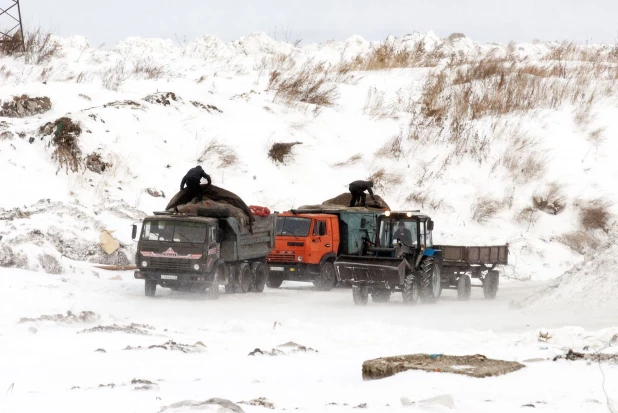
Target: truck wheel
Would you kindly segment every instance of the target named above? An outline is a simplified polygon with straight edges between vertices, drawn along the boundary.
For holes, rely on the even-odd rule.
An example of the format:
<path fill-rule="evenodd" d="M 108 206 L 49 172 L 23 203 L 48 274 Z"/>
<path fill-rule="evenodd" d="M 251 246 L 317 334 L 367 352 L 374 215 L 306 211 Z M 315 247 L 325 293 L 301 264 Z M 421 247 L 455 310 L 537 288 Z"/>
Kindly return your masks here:
<path fill-rule="evenodd" d="M 495 270 L 488 271 L 488 272 L 483 281 L 483 291 L 485 299 L 495 299 L 498 290 L 499 280 L 499 272 Z"/>
<path fill-rule="evenodd" d="M 371 297 L 373 302 L 380 303 L 384 303 L 389 301 L 391 296 L 391 291 L 386 289 L 374 289 L 371 293 Z"/>
<path fill-rule="evenodd" d="M 402 296 L 404 304 L 409 305 L 416 305 L 419 299 L 419 289 L 418 282 L 414 274 L 408 274 L 404 280 L 404 284 L 402 290 Z"/>
<path fill-rule="evenodd" d="M 421 273 L 420 286 L 420 298 L 422 303 L 436 303 L 441 294 L 442 285 L 441 284 L 441 270 L 440 263 L 433 257 L 423 257 L 420 266 Z"/>
<path fill-rule="evenodd" d="M 229 284 L 225 285 L 225 293 L 228 294 L 233 294 L 237 291 L 236 290 L 233 284 Z"/>
<path fill-rule="evenodd" d="M 457 285 L 457 292 L 458 300 L 462 301 L 466 301 L 470 299 L 471 293 L 471 280 L 469 275 L 465 274 L 461 274 L 458 280 Z"/>
<path fill-rule="evenodd" d="M 368 301 L 368 288 L 365 286 L 358 286 L 354 285 L 353 287 L 352 285 L 352 291 L 354 304 L 358 306 L 363 306 L 367 305 Z"/>
<path fill-rule="evenodd" d="M 266 284 L 269 288 L 274 288 L 272 289 L 279 288 L 282 284 L 283 280 L 283 276 L 280 274 L 275 274 L 271 272 L 268 276 Z"/>
<path fill-rule="evenodd" d="M 262 293 L 266 284 L 268 276 L 268 272 L 267 268 L 262 262 L 257 262 L 252 265 L 252 278 L 253 280 L 251 288 L 252 292 Z"/>
<path fill-rule="evenodd" d="M 327 262 L 322 264 L 320 268 L 320 272 L 316 278 L 315 283 L 317 290 L 322 291 L 328 291 L 332 289 L 336 284 L 336 276 L 334 266 L 332 262 Z"/>
<path fill-rule="evenodd" d="M 155 296 L 157 285 L 157 281 L 155 280 L 145 280 L 145 295 L 150 297 Z"/>
<path fill-rule="evenodd" d="M 208 290 L 206 294 L 207 299 L 214 300 L 218 299 L 219 297 L 219 280 L 221 276 L 222 271 L 223 271 L 221 266 L 218 266 L 215 270 L 213 277 L 213 280 L 211 284 L 208 288 Z"/>
<path fill-rule="evenodd" d="M 245 293 L 249 292 L 252 282 L 252 275 L 250 267 L 248 263 L 244 263 L 240 265 L 238 284 L 239 284 L 239 293 Z"/>

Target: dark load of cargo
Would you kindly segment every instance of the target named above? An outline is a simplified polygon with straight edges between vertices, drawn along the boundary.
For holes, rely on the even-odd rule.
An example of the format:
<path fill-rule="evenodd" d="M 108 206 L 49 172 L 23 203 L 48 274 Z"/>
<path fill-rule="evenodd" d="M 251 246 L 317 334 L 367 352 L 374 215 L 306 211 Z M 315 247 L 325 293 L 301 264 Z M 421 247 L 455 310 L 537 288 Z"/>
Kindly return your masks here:
<path fill-rule="evenodd" d="M 268 273 L 265 260 L 275 244 L 276 213 L 266 216 L 254 216 L 244 202 L 236 194 L 210 185 L 204 192 L 204 201 L 196 203 L 186 199 L 185 190 L 179 192 L 167 206 L 166 210 L 144 218 L 137 245 L 135 278 L 145 279 L 145 295 L 154 296 L 158 286 L 185 291 L 207 291 L 207 298 L 215 299 L 219 297 L 219 286 L 224 285 L 226 293 L 262 292 L 267 281 Z M 138 237 L 137 225 L 133 225 L 133 238 Z"/>
<path fill-rule="evenodd" d="M 508 264 L 508 245 L 498 246 L 467 247 L 463 246 L 441 246 L 433 244 L 434 220 L 418 211 L 396 212 L 389 211 L 378 217 L 376 237 L 365 239 L 367 246 L 360 255 L 341 255 L 334 263 L 339 281 L 352 284 L 353 300 L 356 305 L 366 305 L 370 293 L 374 302 L 384 302 L 389 300 L 393 292 L 401 291 L 404 303 L 413 305 L 420 301 L 426 303 L 434 303 L 438 301 L 443 289 L 456 289 L 460 300 L 470 299 L 472 285 L 471 278 L 479 278 L 486 299 L 495 299 L 498 288 L 499 273 L 495 266 Z"/>
<path fill-rule="evenodd" d="M 375 236 L 377 217 L 384 212 L 379 210 L 354 207 L 319 208 L 315 207 L 303 207 L 279 214 L 277 219 L 275 248 L 267 257 L 269 272 L 268 287 L 277 289 L 284 280 L 313 282 L 317 290 L 326 291 L 331 289 L 338 283 L 333 264 L 340 254 L 361 254 L 365 238 Z"/>
<path fill-rule="evenodd" d="M 361 209 L 385 211 L 390 209 L 388 205 L 380 195 L 375 195 L 376 200 L 374 201 L 370 198 L 366 200 L 366 207 L 349 207 L 352 197 L 351 193 L 347 192 L 325 201 L 321 204 L 315 205 L 307 205 L 297 208 L 302 210 L 309 209 L 322 209 L 326 208 L 333 209 L 333 208 L 340 209 L 344 209 L 357 210 Z"/>

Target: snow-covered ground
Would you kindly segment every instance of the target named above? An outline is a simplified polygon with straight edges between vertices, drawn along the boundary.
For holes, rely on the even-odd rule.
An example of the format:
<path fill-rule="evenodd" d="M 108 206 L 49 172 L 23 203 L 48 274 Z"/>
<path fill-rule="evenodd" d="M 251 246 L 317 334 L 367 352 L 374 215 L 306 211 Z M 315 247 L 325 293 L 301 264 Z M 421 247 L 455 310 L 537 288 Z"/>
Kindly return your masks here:
<path fill-rule="evenodd" d="M 608 412 L 603 384 L 618 411 L 617 366 L 550 360 L 568 349 L 609 352 L 618 324 L 615 301 L 599 295 L 618 293 L 612 243 L 616 233 L 618 152 L 617 49 L 595 45 L 576 47 L 551 43 L 482 45 L 466 38 L 441 39 L 430 32 L 387 41 L 397 50 L 415 50 L 422 62 L 411 67 L 379 70 L 343 69 L 368 57 L 379 44 L 358 37 L 297 48 L 257 33 L 227 44 L 209 36 L 184 45 L 157 39 L 129 39 L 110 50 L 93 48 L 81 37 L 57 39 L 59 54 L 40 63 L 0 55 L 0 102 L 8 102 L 15 96 L 50 97 L 52 110 L 24 118 L 0 117 L 0 236 L 0 293 L 0 412 L 157 411 L 181 401 L 221 397 L 237 402 L 266 397 L 281 411 L 350 411 L 366 402 L 368 411 L 520 411 L 535 406 L 535 411 Z M 394 209 L 422 209 L 436 220 L 435 243 L 511 245 L 497 300 L 485 302 L 474 289 L 473 300 L 462 304 L 448 291 L 437 305 L 404 308 L 399 298 L 385 305 L 353 306 L 348 289 L 319 293 L 308 285 L 290 283 L 260 295 L 223 296 L 216 302 L 204 301 L 200 295 L 159 291 L 155 298 L 144 298 L 143 284 L 127 272 L 119 275 L 92 268 L 93 263 L 125 263 L 133 259 L 130 224 L 166 205 L 186 171 L 200 161 L 215 183 L 240 195 L 248 203 L 280 211 L 306 204 L 315 204 L 346 191 L 348 182 L 382 174 L 378 191 Z M 523 362 L 526 368 L 502 377 L 477 379 L 456 375 L 407 372 L 388 379 L 366 382 L 361 379 L 361 363 L 373 357 L 417 353 L 474 354 Z M 100 174 L 83 167 L 67 174 L 52 158 L 53 144 L 39 129 L 65 115 L 81 125 L 78 143 L 83 157 L 96 152 L 110 165 Z M 540 93 L 525 88 L 536 99 L 531 107 L 507 110 L 502 106 L 485 113 L 480 94 L 505 87 L 490 65 L 501 61 L 515 62 L 525 81 L 536 75 L 552 86 Z M 337 90 L 331 106 L 286 102 L 267 86 L 274 69 L 284 78 L 307 70 Z M 602 206 L 610 214 L 606 228 L 588 229 L 579 220 L 585 205 Z M 287 164 L 274 164 L 267 154 L 274 142 L 299 142 Z M 556 216 L 534 208 L 532 196 L 546 194 L 565 203 Z M 100 232 L 107 228 L 123 245 L 120 252 L 108 257 L 98 246 Z M 19 320 L 69 312 L 93 311 L 92 315 L 76 322 Z M 432 102 L 427 93 L 444 72 L 451 82 Z M 474 111 L 459 113 L 467 77 L 478 79 L 466 96 Z M 80 332 L 99 326 L 131 326 L 133 332 Z M 247 356 L 254 348 L 282 350 L 278 356 Z M 573 267 L 542 296 L 527 297 Z M 290 341 L 318 351 L 305 352 L 278 346 Z M 148 347 L 173 341 L 185 351 Z M 447 394 L 443 404 L 420 401 Z M 164 191 L 165 198 L 153 198 L 146 190 Z M 241 405 L 245 411 L 265 411 L 263 407 Z M 603 246 L 604 255 L 589 249 L 595 243 Z M 585 282 L 591 271 L 597 281 L 593 287 Z M 549 333 L 551 340 L 539 342 L 539 333 Z M 170 104 L 157 103 L 165 95 Z M 519 308 L 530 301 L 539 305 Z"/>
<path fill-rule="evenodd" d="M 110 272 L 98 278 L 73 275 L 53 276 L 7 269 L 0 271 L 0 299 L 5 309 L 0 315 L 0 386 L 0 411 L 13 413 L 38 411 L 59 412 L 92 411 L 159 412 L 164 407 L 186 400 L 201 401 L 216 397 L 242 402 L 264 397 L 274 404 L 277 411 L 357 411 L 353 408 L 365 403 L 368 411 L 382 412 L 395 411 L 521 412 L 522 406 L 532 404 L 540 412 L 607 412 L 602 383 L 604 372 L 609 398 L 617 400 L 618 367 L 570 360 L 551 361 L 568 349 L 595 351 L 606 347 L 618 328 L 603 328 L 615 322 L 615 314 L 597 318 L 557 311 L 538 313 L 508 308 L 509 297 L 524 297 L 535 285 L 512 284 L 502 289 L 496 301 L 485 301 L 475 289 L 471 302 L 458 303 L 453 292 L 445 292 L 445 298 L 435 305 L 404 307 L 399 296 L 392 303 L 354 307 L 349 289 L 338 289 L 322 294 L 305 285 L 288 283 L 280 290 L 269 289 L 263 294 L 231 295 L 214 302 L 205 300 L 198 294 L 174 293 L 163 289 L 154 299 L 143 296 L 143 283 L 126 273 L 116 280 Z M 425 352 L 457 355 L 476 354 L 521 362 L 527 367 L 504 376 L 484 379 L 438 373 L 408 372 L 381 380 L 362 381 L 361 366 L 365 360 L 384 356 Z M 70 310 L 75 316 L 86 310 L 95 313 L 83 321 L 65 322 L 19 320 L 65 313 Z M 135 332 L 81 332 L 99 326 L 127 326 L 136 323 Z M 435 405 L 418 401 L 448 395 L 453 398 L 453 406 Z M 170 342 L 189 346 L 186 351 L 147 347 Z M 283 354 L 249 356 L 257 348 L 266 351 L 280 349 Z M 290 342 L 307 347 L 309 351 L 295 351 L 294 347 L 277 347 Z M 265 408 L 241 405 L 246 412 L 269 411 Z M 550 333 L 548 342 L 539 341 L 539 333 Z M 417 403 L 411 407 L 402 405 L 402 397 Z M 131 384 L 134 379 L 153 383 Z M 562 327 L 576 324 L 585 327 Z"/>

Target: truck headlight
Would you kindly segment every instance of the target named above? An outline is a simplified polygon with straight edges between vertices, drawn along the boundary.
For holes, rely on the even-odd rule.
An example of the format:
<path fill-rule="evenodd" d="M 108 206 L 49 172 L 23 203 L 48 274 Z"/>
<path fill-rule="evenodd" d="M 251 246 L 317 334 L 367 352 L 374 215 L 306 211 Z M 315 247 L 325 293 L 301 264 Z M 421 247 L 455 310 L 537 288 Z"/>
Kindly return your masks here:
<path fill-rule="evenodd" d="M 200 268 L 199 264 L 194 264 L 193 269 L 194 267 L 194 270 L 198 271 Z"/>
<path fill-rule="evenodd" d="M 142 261 L 141 266 L 145 268 L 146 266 L 147 268 L 148 264 L 146 261 Z"/>
<path fill-rule="evenodd" d="M 298 256 L 297 259 L 299 262 L 302 262 L 303 258 L 302 256 Z"/>

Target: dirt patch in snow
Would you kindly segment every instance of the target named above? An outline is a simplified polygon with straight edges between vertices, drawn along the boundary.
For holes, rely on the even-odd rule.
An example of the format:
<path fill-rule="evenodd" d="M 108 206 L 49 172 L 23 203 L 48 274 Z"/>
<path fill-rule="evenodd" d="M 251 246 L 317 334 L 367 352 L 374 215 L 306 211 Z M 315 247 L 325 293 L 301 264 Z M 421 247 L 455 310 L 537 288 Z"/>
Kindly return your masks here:
<path fill-rule="evenodd" d="M 192 345 L 178 343 L 170 339 L 168 342 L 158 345 L 153 345 L 146 347 L 138 346 L 136 347 L 128 346 L 123 350 L 145 350 L 160 349 L 174 351 L 179 351 L 185 353 L 196 353 L 204 351 L 206 347 L 203 343 L 199 341 Z"/>
<path fill-rule="evenodd" d="M 52 106 L 51 100 L 47 97 L 30 97 L 26 94 L 21 96 L 14 96 L 12 100 L 10 101 L 3 102 L 0 108 L 0 117 L 19 118 L 32 116 L 44 113 L 50 110 Z"/>
<path fill-rule="evenodd" d="M 430 372 L 449 373 L 465 375 L 472 377 L 481 378 L 504 375 L 518 370 L 525 367 L 524 365 L 516 362 L 490 359 L 482 355 L 460 356 L 418 354 L 382 358 L 365 361 L 362 366 L 362 375 L 364 380 L 382 379 L 409 370 L 420 370 Z"/>
<path fill-rule="evenodd" d="M 168 106 L 172 104 L 172 102 L 181 101 L 179 97 L 177 97 L 175 93 L 171 92 L 166 92 L 162 93 L 158 93 L 149 95 L 144 98 L 145 101 L 152 104 L 157 104 L 165 106 Z"/>
<path fill-rule="evenodd" d="M 578 308 L 601 308 L 616 304 L 616 298 L 618 294 L 618 277 L 615 272 L 618 267 L 618 244 L 610 242 L 590 253 L 582 263 L 578 264 L 558 278 L 550 282 L 547 287 L 541 289 L 532 295 L 518 302 L 513 302 L 512 306 L 516 307 L 553 308 L 567 308 L 571 309 Z"/>
<path fill-rule="evenodd" d="M 317 353 L 318 351 L 312 348 L 308 347 L 292 342 L 288 342 L 270 350 L 270 351 L 257 348 L 248 354 L 250 356 L 262 355 L 271 356 L 277 356 L 290 354 L 297 353 Z"/>
<path fill-rule="evenodd" d="M 123 101 L 116 101 L 108 103 L 103 105 L 103 108 L 112 107 L 119 109 L 120 108 L 124 107 L 128 107 L 132 109 L 143 109 L 143 107 L 140 103 L 130 100 L 125 100 Z"/>
<path fill-rule="evenodd" d="M 57 275 L 62 273 L 63 268 L 59 261 L 53 256 L 49 254 L 43 254 L 38 257 L 39 263 L 41 267 L 45 272 L 49 274 L 53 274 Z"/>
<path fill-rule="evenodd" d="M 275 409 L 275 405 L 267 399 L 263 397 L 259 397 L 261 398 L 254 399 L 247 401 L 243 401 L 237 403 L 246 405 L 263 407 L 269 409 Z"/>
<path fill-rule="evenodd" d="M 99 326 L 92 328 L 83 330 L 78 333 L 97 333 L 101 332 L 104 333 L 121 332 L 129 334 L 142 335 L 150 335 L 151 331 L 155 330 L 155 328 L 151 326 L 142 324 L 132 323 L 130 325 L 124 326 L 120 326 L 115 324 L 106 326 Z"/>
<path fill-rule="evenodd" d="M 200 103 L 202 102 L 195 101 L 191 101 L 192 105 L 196 107 L 197 108 L 205 110 L 209 113 L 217 112 L 218 113 L 222 113 L 224 112 L 217 107 L 213 105 L 207 104 L 207 105 Z"/>
<path fill-rule="evenodd" d="M 197 401 L 189 400 L 178 402 L 162 408 L 159 412 L 176 413 L 191 411 L 202 411 L 225 412 L 244 413 L 244 410 L 236 404 L 228 400 L 219 398 L 212 398 L 204 401 Z M 209 407 L 213 407 L 213 409 L 209 409 Z"/>
<path fill-rule="evenodd" d="M 66 314 L 42 315 L 36 318 L 21 318 L 18 323 L 26 323 L 33 322 L 50 321 L 54 322 L 70 324 L 75 323 L 88 323 L 93 322 L 99 319 L 101 317 L 99 315 L 91 311 L 83 311 L 77 314 L 72 313 L 72 312 L 68 310 Z"/>
<path fill-rule="evenodd" d="M 104 171 L 112 166 L 112 164 L 104 161 L 99 153 L 94 152 L 88 155 L 87 155 L 85 160 L 86 162 L 86 168 L 93 172 L 101 175 Z"/>

